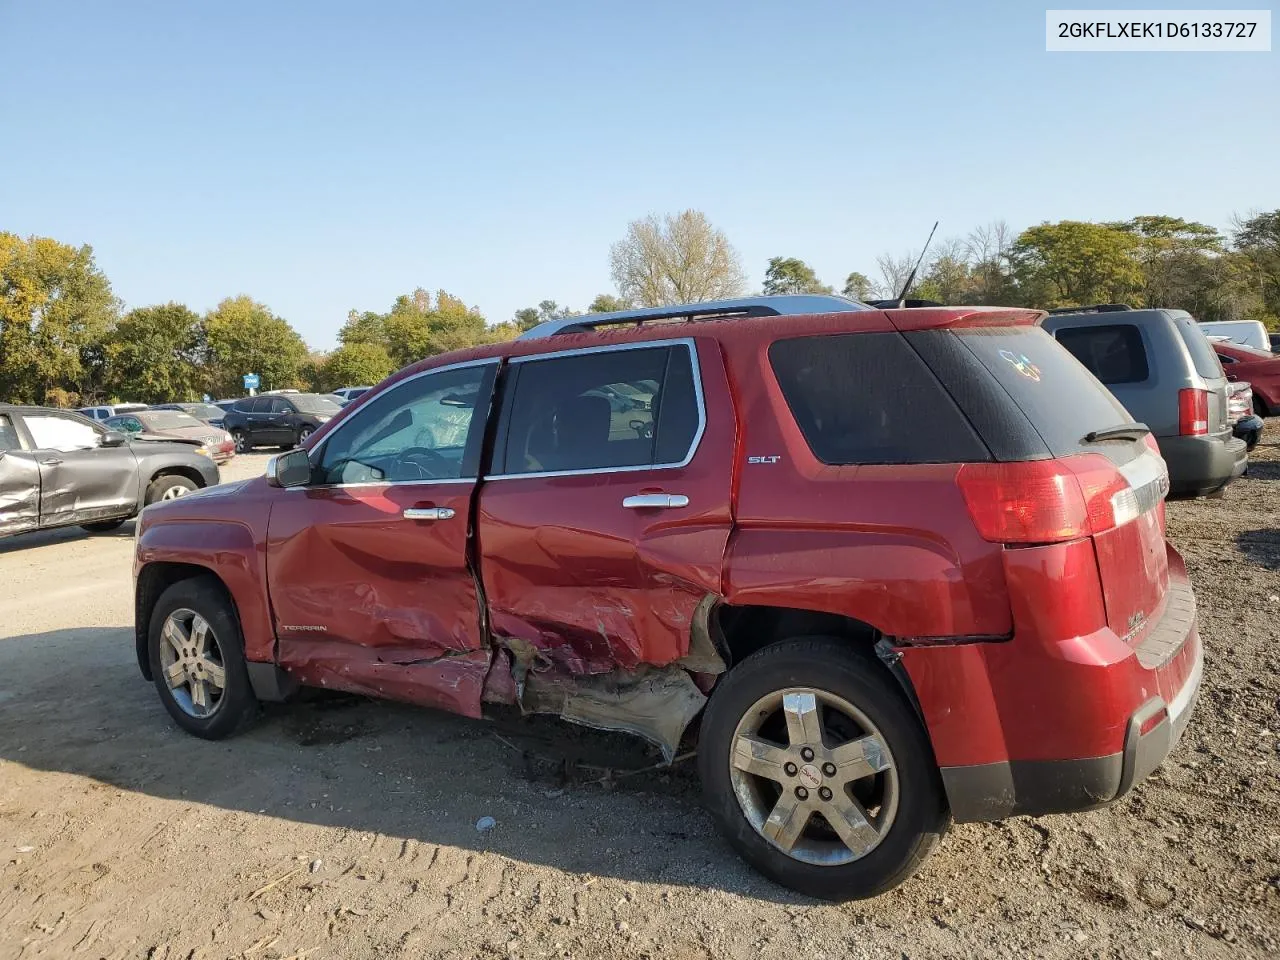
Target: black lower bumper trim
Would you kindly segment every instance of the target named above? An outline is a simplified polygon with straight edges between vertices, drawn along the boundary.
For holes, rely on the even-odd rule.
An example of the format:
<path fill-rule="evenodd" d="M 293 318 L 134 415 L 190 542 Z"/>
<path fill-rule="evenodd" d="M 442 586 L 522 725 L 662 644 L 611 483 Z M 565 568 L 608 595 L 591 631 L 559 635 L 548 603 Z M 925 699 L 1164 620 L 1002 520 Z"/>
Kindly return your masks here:
<path fill-rule="evenodd" d="M 1104 805 L 1117 797 L 1122 781 L 1124 762 L 1122 753 L 1107 756 L 1083 759 L 1044 761 L 1017 761 L 942 768 L 941 772 L 954 819 L 961 822 L 997 820 L 1016 815 L 1037 815 L 1087 810 Z"/>

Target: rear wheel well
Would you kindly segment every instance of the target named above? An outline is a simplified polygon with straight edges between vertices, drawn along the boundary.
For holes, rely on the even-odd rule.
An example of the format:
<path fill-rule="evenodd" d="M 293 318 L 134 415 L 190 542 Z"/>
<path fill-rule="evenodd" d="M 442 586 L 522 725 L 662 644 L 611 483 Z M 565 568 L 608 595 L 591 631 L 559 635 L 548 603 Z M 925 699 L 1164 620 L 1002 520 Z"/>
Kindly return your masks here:
<path fill-rule="evenodd" d="M 200 489 L 207 485 L 205 479 L 197 469 L 181 466 L 160 467 L 147 481 L 147 487 L 158 479 L 165 476 L 181 476 L 192 481 Z"/>
<path fill-rule="evenodd" d="M 170 562 L 150 563 L 139 572 L 135 589 L 135 640 L 138 663 L 143 674 L 148 680 L 152 680 L 148 650 L 148 632 L 152 612 L 161 595 L 173 584 L 190 579 L 204 578 L 217 585 L 227 596 L 232 606 L 233 614 L 238 616 L 228 590 L 219 577 L 208 568 L 193 564 Z"/>
<path fill-rule="evenodd" d="M 826 636 L 844 639 L 871 652 L 882 634 L 865 622 L 841 615 L 822 611 L 770 606 L 721 604 L 715 611 L 715 627 L 730 667 L 760 650 L 780 641 L 809 636 Z"/>

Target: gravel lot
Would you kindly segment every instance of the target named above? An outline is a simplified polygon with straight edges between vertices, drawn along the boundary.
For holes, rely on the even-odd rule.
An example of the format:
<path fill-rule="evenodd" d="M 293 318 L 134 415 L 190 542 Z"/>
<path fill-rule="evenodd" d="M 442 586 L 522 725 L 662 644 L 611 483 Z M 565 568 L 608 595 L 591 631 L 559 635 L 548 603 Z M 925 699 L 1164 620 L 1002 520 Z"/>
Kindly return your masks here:
<path fill-rule="evenodd" d="M 273 709 L 246 735 L 225 743 L 200 742 L 177 731 L 133 663 L 131 570 L 132 524 L 107 537 L 65 531 L 0 542 L 0 960 L 21 957 L 149 958 L 578 957 L 802 957 L 1065 956 L 1136 957 L 1275 955 L 1280 949 L 1280 658 L 1280 421 L 1273 421 L 1249 474 L 1221 499 L 1170 505 L 1170 536 L 1186 555 L 1197 589 L 1207 660 L 1205 687 L 1191 729 L 1162 771 L 1120 804 L 1092 814 L 957 826 L 917 878 L 879 900 L 836 906 L 812 902 L 767 883 L 738 863 L 701 809 L 692 769 L 607 777 L 602 769 L 635 770 L 654 761 L 644 746 L 547 720 L 475 722 L 394 705 L 331 697 Z M 227 479 L 262 471 L 265 455 L 238 457 Z M 479 833 L 476 820 L 489 816 L 497 826 Z"/>

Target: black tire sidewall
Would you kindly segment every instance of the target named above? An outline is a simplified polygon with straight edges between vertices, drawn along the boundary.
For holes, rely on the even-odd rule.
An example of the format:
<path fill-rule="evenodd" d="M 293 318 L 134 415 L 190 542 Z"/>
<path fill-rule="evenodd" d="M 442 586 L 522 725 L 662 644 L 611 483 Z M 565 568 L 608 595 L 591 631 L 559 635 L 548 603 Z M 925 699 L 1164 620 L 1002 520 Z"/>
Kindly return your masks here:
<path fill-rule="evenodd" d="M 931 745 L 915 712 L 887 668 L 872 655 L 852 650 L 849 641 L 825 638 L 803 638 L 767 647 L 736 666 L 715 690 L 702 720 L 697 761 L 707 803 L 730 843 L 756 869 L 782 885 L 820 899 L 843 900 L 875 896 L 900 884 L 916 870 L 948 827 L 949 814 Z M 840 696 L 863 711 L 884 736 L 896 766 L 899 794 L 897 813 L 887 835 L 873 851 L 858 860 L 838 866 L 819 866 L 795 860 L 775 848 L 758 833 L 742 813 L 730 780 L 729 759 L 733 734 L 743 714 L 762 697 L 789 686 L 816 688 Z"/>
<path fill-rule="evenodd" d="M 188 732 L 206 739 L 221 739 L 235 732 L 257 709 L 244 658 L 242 636 L 229 600 L 220 585 L 207 578 L 195 578 L 177 583 L 166 589 L 153 608 L 148 627 L 148 656 L 153 680 L 163 704 L 176 723 Z M 184 607 L 193 610 L 208 622 L 218 642 L 227 682 L 221 705 L 211 717 L 199 718 L 187 714 L 175 700 L 164 678 L 160 652 L 162 640 L 161 633 L 165 621 L 174 610 Z"/>

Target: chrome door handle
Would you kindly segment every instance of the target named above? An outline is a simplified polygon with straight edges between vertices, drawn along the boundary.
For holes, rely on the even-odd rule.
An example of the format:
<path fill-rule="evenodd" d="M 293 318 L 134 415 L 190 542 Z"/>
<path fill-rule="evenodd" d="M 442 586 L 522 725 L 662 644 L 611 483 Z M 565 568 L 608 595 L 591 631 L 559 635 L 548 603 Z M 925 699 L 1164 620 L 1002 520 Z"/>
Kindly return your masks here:
<path fill-rule="evenodd" d="M 689 499 L 686 495 L 674 494 L 641 494 L 625 497 L 622 502 L 623 508 L 634 509 L 659 509 L 688 507 Z"/>
<path fill-rule="evenodd" d="M 55 465 L 62 464 L 63 460 L 56 458 L 51 457 L 40 461 L 41 465 Z"/>
<path fill-rule="evenodd" d="M 455 512 L 452 508 L 442 507 L 427 507 L 425 508 L 407 508 L 402 511 L 402 518 L 416 520 L 445 520 L 454 517 Z"/>

